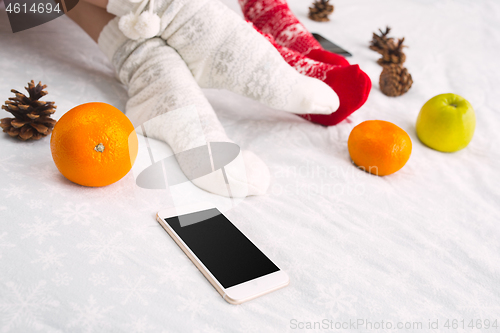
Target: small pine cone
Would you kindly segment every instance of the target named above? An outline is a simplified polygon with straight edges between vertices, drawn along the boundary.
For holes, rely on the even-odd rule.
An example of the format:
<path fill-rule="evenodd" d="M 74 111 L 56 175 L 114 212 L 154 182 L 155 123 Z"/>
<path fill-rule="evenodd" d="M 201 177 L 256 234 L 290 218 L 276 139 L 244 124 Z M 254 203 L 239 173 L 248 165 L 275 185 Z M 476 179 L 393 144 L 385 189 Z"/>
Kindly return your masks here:
<path fill-rule="evenodd" d="M 380 78 L 379 82 L 380 88 L 383 93 L 388 96 L 394 97 L 402 95 L 408 91 L 411 87 L 413 82 L 411 75 L 407 70 L 407 69 L 399 65 L 392 64 L 384 66 Z"/>
<path fill-rule="evenodd" d="M 330 4 L 329 5 L 329 0 L 316 0 L 312 5 L 314 6 L 310 7 L 309 8 L 309 12 L 308 17 L 312 20 L 319 22 L 324 22 L 329 21 L 328 15 L 330 15 L 334 10 L 334 6 Z"/>
<path fill-rule="evenodd" d="M 49 117 L 55 112 L 56 107 L 53 102 L 49 102 L 39 101 L 39 99 L 48 93 L 44 90 L 47 87 L 40 82 L 36 86 L 33 79 L 25 89 L 29 92 L 29 97 L 13 89 L 11 91 L 17 96 L 9 98 L 1 108 L 11 113 L 16 118 L 4 118 L 0 120 L 0 126 L 6 134 L 12 137 L 16 137 L 21 140 L 37 140 L 51 133 L 56 121 L 56 120 Z"/>
<path fill-rule="evenodd" d="M 395 43 L 393 38 L 388 37 L 388 35 L 391 29 L 388 25 L 385 31 L 380 30 L 379 28 L 380 34 L 379 36 L 375 33 L 373 33 L 373 35 L 372 40 L 369 47 L 370 49 L 381 54 L 388 48 L 392 48 L 393 47 Z"/>
<path fill-rule="evenodd" d="M 406 60 L 406 56 L 402 49 L 407 46 L 403 45 L 404 38 L 398 40 L 398 43 L 394 43 L 394 42 L 386 44 L 386 48 L 380 52 L 383 56 L 376 62 L 382 66 L 394 64 L 398 65 L 402 65 Z"/>

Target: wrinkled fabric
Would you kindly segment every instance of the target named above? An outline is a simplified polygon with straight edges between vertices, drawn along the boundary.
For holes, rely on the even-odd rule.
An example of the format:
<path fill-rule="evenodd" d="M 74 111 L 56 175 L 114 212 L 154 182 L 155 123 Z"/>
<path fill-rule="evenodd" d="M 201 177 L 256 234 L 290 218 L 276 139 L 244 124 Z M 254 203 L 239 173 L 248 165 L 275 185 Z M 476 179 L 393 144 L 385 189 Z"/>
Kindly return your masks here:
<path fill-rule="evenodd" d="M 465 319 L 465 332 L 470 319 L 498 319 L 500 299 L 499 282 L 500 252 L 498 147 L 500 138 L 497 93 L 500 86 L 498 65 L 500 4 L 495 1 L 467 2 L 443 1 L 361 1 L 337 2 L 329 23 L 315 23 L 306 18 L 309 1 L 290 1 L 290 7 L 311 31 L 320 33 L 354 54 L 348 61 L 360 64 L 375 84 L 366 104 L 343 123 L 325 129 L 292 114 L 267 109 L 258 103 L 225 91 L 205 90 L 230 139 L 258 154 L 270 168 L 272 180 L 268 196 L 247 198 L 225 214 L 290 276 L 290 286 L 236 307 L 225 302 L 154 219 L 158 209 L 173 204 L 170 194 L 161 190 L 147 190 L 136 187 L 133 172 L 115 184 L 102 188 L 86 188 L 68 182 L 57 170 L 51 158 L 48 137 L 36 142 L 17 142 L 1 132 L 0 141 L 0 332 L 161 332 L 294 331 L 293 322 L 368 320 L 375 322 L 423 322 L 439 320 L 439 329 L 444 332 L 446 319 Z M 11 34 L 3 10 L 0 14 L 0 100 L 7 100 L 12 88 L 20 91 L 30 79 L 49 85 L 44 100 L 57 102 L 56 120 L 77 104 L 93 101 L 107 102 L 123 110 L 128 95 L 115 78 L 109 63 L 90 39 L 64 16 L 29 31 Z M 379 178 L 360 171 L 351 164 L 347 149 L 348 134 L 355 125 L 370 118 L 390 121 L 406 130 L 413 142 L 413 151 L 408 164 L 394 175 Z M 477 129 L 471 144 L 459 153 L 445 154 L 430 149 L 419 143 L 414 126 L 420 107 L 431 97 L 451 91 L 469 100 L 477 114 Z M 379 55 L 368 49 L 371 33 L 389 24 L 395 37 L 405 37 L 407 65 L 415 83 L 407 94 L 393 99 L 380 93 L 377 82 L 382 68 L 375 63 Z M 236 0 L 226 1 L 233 9 L 239 10 Z M 362 327 L 345 331 L 376 331 Z"/>

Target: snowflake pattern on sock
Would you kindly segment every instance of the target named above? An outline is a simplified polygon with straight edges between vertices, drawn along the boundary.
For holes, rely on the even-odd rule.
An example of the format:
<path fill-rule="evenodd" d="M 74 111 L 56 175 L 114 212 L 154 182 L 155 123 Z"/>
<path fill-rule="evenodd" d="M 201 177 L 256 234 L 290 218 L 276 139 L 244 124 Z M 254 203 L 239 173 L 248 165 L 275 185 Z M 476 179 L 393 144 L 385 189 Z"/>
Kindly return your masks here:
<path fill-rule="evenodd" d="M 348 62 L 344 57 L 324 50 L 320 44 L 306 28 L 296 17 L 289 8 L 286 0 L 238 0 L 245 18 L 245 19 L 253 23 L 257 29 L 272 36 L 277 44 L 284 46 L 307 57 L 333 65 L 348 66 Z"/>

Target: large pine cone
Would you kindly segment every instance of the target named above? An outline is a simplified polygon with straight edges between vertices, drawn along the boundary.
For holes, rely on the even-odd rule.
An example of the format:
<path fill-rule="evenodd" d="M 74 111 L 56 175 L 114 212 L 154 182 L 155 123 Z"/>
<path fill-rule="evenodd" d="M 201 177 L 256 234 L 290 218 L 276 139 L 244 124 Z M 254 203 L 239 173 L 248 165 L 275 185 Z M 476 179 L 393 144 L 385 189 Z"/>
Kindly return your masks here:
<path fill-rule="evenodd" d="M 10 90 L 17 96 L 9 98 L 1 108 L 15 116 L 15 118 L 4 118 L 0 120 L 0 126 L 6 133 L 12 137 L 16 137 L 24 141 L 30 139 L 37 140 L 51 133 L 56 121 L 56 120 L 49 117 L 55 112 L 56 107 L 53 102 L 49 102 L 39 101 L 39 99 L 48 93 L 44 90 L 47 86 L 39 83 L 35 86 L 33 79 L 25 89 L 29 92 L 29 97 L 28 97 L 14 89 Z"/>
<path fill-rule="evenodd" d="M 312 5 L 314 6 L 310 7 L 309 8 L 309 12 L 308 17 L 312 20 L 316 21 L 321 22 L 329 21 L 328 15 L 330 15 L 334 10 L 334 6 L 330 4 L 329 5 L 329 0 L 316 0 Z"/>
<path fill-rule="evenodd" d="M 406 68 L 399 65 L 391 64 L 393 65 L 387 65 L 383 67 L 383 70 L 380 76 L 379 84 L 381 90 L 385 95 L 394 97 L 399 96 L 407 92 L 411 88 L 413 81 L 411 75 Z"/>

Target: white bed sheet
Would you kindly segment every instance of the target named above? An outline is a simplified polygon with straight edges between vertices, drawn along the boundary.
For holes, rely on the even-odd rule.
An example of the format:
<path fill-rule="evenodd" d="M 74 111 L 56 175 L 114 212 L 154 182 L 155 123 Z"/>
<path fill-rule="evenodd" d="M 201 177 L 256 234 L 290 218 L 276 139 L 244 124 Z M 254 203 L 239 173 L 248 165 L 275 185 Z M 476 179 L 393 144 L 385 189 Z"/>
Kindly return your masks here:
<path fill-rule="evenodd" d="M 422 323 L 425 332 L 429 322 L 439 320 L 439 331 L 449 331 L 444 325 L 447 319 L 465 320 L 465 332 L 471 319 L 500 323 L 500 191 L 499 162 L 500 130 L 499 103 L 500 3 L 496 1 L 334 1 L 335 11 L 329 23 L 315 23 L 306 18 L 309 1 L 289 1 L 292 9 L 311 31 L 320 32 L 355 55 L 348 61 L 360 64 L 374 82 L 368 102 L 345 122 L 327 129 L 225 91 L 205 91 L 230 137 L 244 148 L 254 151 L 267 163 L 274 177 L 268 195 L 248 198 L 225 213 L 290 275 L 290 286 L 240 306 L 228 305 L 155 221 L 156 210 L 172 202 L 167 191 L 138 189 L 132 172 L 116 184 L 102 188 L 86 188 L 73 184 L 59 174 L 50 156 L 49 139 L 23 143 L 0 135 L 0 332 L 229 332 L 296 331 L 294 324 L 330 320 L 336 323 L 370 321 L 372 325 L 349 326 L 344 331 L 392 331 L 380 328 L 381 323 Z M 11 97 L 10 88 L 21 90 L 31 78 L 49 85 L 46 100 L 57 101 L 56 119 L 75 105 L 91 101 L 105 101 L 123 109 L 127 93 L 114 77 L 112 69 L 95 44 L 65 16 L 28 31 L 11 34 L 4 9 L 0 13 L 0 101 Z M 477 130 L 469 147 L 457 153 L 443 154 L 425 147 L 417 140 L 414 124 L 421 105 L 432 96 L 449 91 L 469 99 L 477 113 Z M 396 174 L 381 178 L 361 172 L 351 164 L 346 145 L 351 128 L 367 119 L 389 120 L 406 130 L 414 143 L 410 162 Z M 407 66 L 415 83 L 406 95 L 392 99 L 379 92 L 378 79 L 381 68 L 376 64 L 377 54 L 367 48 L 372 32 L 389 24 L 395 37 L 406 37 Z M 236 0 L 224 1 L 239 13 Z M 405 331 L 420 331 L 416 325 Z"/>

